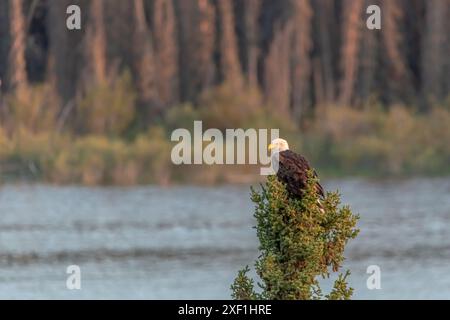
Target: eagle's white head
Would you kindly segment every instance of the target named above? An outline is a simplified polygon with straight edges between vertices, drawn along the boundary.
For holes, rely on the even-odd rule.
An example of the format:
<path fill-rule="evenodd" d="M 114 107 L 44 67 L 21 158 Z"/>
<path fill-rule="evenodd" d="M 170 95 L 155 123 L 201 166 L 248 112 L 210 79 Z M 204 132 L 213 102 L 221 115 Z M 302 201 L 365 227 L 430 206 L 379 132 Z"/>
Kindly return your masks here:
<path fill-rule="evenodd" d="M 269 150 L 275 152 L 280 152 L 284 151 L 289 150 L 289 146 L 286 140 L 279 138 L 275 139 L 274 139 L 268 147 Z"/>

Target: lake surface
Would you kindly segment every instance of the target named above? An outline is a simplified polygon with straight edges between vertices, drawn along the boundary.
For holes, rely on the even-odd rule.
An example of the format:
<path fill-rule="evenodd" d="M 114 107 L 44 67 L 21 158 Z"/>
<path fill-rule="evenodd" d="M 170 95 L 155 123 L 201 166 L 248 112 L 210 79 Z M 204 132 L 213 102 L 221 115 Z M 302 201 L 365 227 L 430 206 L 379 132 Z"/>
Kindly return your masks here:
<path fill-rule="evenodd" d="M 37 185 L 8 185 L 0 187 L 0 299 L 113 299 L 230 299 L 230 286 L 238 270 L 247 264 L 252 265 L 258 254 L 253 215 L 253 205 L 249 199 L 249 188 L 242 186 L 161 188 L 157 187 L 109 188 L 68 187 Z M 335 180 L 323 185 L 329 190 L 340 190 L 344 202 L 361 215 L 359 226 L 362 233 L 347 246 L 345 267 L 351 270 L 350 284 L 355 288 L 354 299 L 450 299 L 450 178 L 391 181 Z M 81 290 L 68 290 L 66 286 L 66 267 L 74 264 L 81 268 Z M 378 265 L 381 269 L 381 290 L 369 290 L 365 283 L 370 274 L 366 273 L 368 265 Z"/>

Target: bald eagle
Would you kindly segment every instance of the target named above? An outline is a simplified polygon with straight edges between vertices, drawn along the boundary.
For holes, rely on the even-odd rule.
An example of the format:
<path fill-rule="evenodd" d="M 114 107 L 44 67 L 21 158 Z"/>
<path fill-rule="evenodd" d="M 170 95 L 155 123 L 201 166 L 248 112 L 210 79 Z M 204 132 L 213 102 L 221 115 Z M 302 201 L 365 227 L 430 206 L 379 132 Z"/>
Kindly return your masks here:
<path fill-rule="evenodd" d="M 279 155 L 278 164 L 279 162 L 278 170 L 276 174 L 279 181 L 283 182 L 286 186 L 286 188 L 291 197 L 301 199 L 307 185 L 308 173 L 309 170 L 313 170 L 312 172 L 315 178 L 317 178 L 317 174 L 315 170 L 312 169 L 306 158 L 290 150 L 287 141 L 283 139 L 274 139 L 269 146 L 269 150 L 272 151 L 272 160 L 274 155 Z M 317 182 L 315 185 L 315 190 L 319 197 L 319 206 L 322 208 L 320 201 L 324 199 L 324 191 L 322 186 Z"/>

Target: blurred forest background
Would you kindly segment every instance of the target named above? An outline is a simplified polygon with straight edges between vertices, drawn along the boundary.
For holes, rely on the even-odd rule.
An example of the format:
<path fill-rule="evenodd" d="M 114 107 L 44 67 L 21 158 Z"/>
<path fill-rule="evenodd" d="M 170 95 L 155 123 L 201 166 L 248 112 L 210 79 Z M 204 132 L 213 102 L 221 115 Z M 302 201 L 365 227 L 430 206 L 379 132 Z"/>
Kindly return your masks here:
<path fill-rule="evenodd" d="M 323 175 L 367 175 L 374 176 L 441 175 L 450 173 L 450 0 L 98 0 L 0 0 L 0 180 L 27 179 L 57 183 L 106 184 L 168 183 L 172 181 L 204 182 L 242 182 L 256 172 L 255 168 L 239 166 L 175 167 L 170 163 L 170 133 L 174 128 L 192 126 L 193 120 L 203 120 L 205 128 L 279 128 L 295 150 L 306 155 Z M 66 8 L 72 4 L 80 5 L 82 15 L 82 30 L 69 31 L 66 27 Z M 382 30 L 368 30 L 366 8 L 372 4 L 380 5 L 382 12 Z"/>

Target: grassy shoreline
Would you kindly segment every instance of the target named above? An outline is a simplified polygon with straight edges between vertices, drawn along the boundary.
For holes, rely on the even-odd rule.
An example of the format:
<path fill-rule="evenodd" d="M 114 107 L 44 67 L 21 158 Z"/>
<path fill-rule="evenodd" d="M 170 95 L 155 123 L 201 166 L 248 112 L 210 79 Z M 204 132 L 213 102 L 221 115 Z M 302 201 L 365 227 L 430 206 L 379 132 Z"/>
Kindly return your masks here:
<path fill-rule="evenodd" d="M 194 120 L 203 120 L 203 129 L 216 128 L 223 131 L 227 128 L 276 128 L 280 130 L 280 136 L 288 140 L 291 148 L 307 157 L 323 178 L 356 176 L 369 177 L 441 176 L 450 175 L 450 102 L 433 107 L 426 113 L 419 113 L 412 107 L 393 105 L 388 108 L 373 104 L 354 108 L 334 105 L 318 107 L 313 114 L 303 120 L 301 126 L 295 126 L 290 120 L 274 114 L 271 107 L 263 104 L 257 92 L 250 92 L 243 96 L 235 95 L 224 86 L 205 95 L 202 101 L 196 106 L 188 104 L 171 107 L 163 118 L 156 120 L 149 128 L 136 130 L 129 118 L 120 126 L 120 130 L 89 130 L 81 134 L 69 128 L 60 131 L 55 123 L 54 114 L 43 107 L 46 103 L 37 103 L 33 95 L 25 102 L 9 104 L 10 122 L 15 126 L 0 124 L 0 183 L 20 179 L 58 184 L 111 185 L 169 184 L 174 183 L 191 184 L 244 183 L 260 180 L 259 166 L 202 165 L 176 166 L 170 162 L 171 148 L 177 143 L 169 141 L 172 131 L 178 128 L 192 129 Z M 117 114 L 109 123 L 115 128 L 123 118 Z M 90 114 L 89 119 L 103 119 L 95 114 Z"/>

